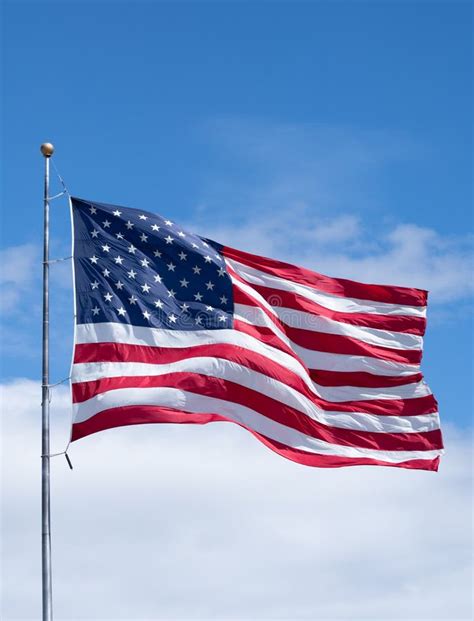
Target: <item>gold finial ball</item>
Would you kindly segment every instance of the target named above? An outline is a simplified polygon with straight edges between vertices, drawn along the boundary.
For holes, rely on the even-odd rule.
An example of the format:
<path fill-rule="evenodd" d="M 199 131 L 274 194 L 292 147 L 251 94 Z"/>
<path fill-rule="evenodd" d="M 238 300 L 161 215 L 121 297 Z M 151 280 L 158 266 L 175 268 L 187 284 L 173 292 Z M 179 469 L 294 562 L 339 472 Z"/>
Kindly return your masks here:
<path fill-rule="evenodd" d="M 41 152 L 42 153 L 44 157 L 48 158 L 52 156 L 54 152 L 54 146 L 50 143 L 43 143 L 40 148 Z"/>

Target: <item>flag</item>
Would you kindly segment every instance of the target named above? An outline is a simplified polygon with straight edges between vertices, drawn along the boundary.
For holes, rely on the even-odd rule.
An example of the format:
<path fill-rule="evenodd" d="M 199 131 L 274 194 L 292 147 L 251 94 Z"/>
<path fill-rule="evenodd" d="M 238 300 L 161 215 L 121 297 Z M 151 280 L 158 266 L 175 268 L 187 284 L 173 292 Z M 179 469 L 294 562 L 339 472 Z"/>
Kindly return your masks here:
<path fill-rule="evenodd" d="M 74 357 L 72 371 L 73 418 L 72 441 L 112 427 L 149 423 L 204 423 L 227 420 L 242 426 L 273 451 L 300 464 L 322 467 L 377 465 L 437 470 L 442 447 L 437 404 L 420 371 L 428 292 L 414 288 L 368 284 L 325 276 L 301 267 L 231 248 L 199 236 L 154 213 L 72 198 L 73 252 L 76 316 Z"/>

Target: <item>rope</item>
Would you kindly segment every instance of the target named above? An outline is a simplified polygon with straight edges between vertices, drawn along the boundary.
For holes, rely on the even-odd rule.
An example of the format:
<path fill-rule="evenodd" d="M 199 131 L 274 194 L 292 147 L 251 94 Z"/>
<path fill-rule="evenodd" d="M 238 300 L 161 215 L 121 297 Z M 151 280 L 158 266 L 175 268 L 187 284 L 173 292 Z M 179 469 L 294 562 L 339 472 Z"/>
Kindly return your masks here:
<path fill-rule="evenodd" d="M 59 198 L 64 195 L 71 196 L 67 187 L 55 164 L 54 159 L 49 159 L 62 187 L 62 191 L 48 198 L 48 201 L 52 201 Z M 71 471 L 73 468 L 72 464 L 67 452 L 71 443 L 71 438 L 70 438 L 64 451 L 59 452 L 47 455 L 41 455 L 41 459 L 46 457 L 50 458 L 57 457 L 61 455 L 65 455 L 66 460 Z M 51 389 L 70 380 L 71 376 L 69 376 L 55 383 L 42 386 L 48 388 L 48 398 L 49 404 L 51 404 L 53 393 Z M 43 264 L 50 264 L 64 261 L 74 258 L 71 256 L 43 261 Z"/>
<path fill-rule="evenodd" d="M 70 469 L 73 470 L 72 462 L 71 461 L 67 453 L 68 447 L 69 449 L 70 441 L 67 446 L 65 451 L 47 455 L 41 455 L 41 458 L 47 457 L 50 458 L 57 457 L 63 455 L 65 455 L 66 460 Z"/>
<path fill-rule="evenodd" d="M 53 196 L 49 197 L 48 196 L 48 201 L 51 201 L 56 199 L 62 196 L 67 193 L 64 189 L 63 191 Z"/>
<path fill-rule="evenodd" d="M 63 179 L 60 174 L 55 164 L 54 159 L 50 159 L 51 162 L 55 172 L 63 188 L 64 191 L 48 200 L 54 200 L 52 199 L 57 198 L 60 196 L 66 193 L 69 197 L 71 195 L 70 194 Z"/>
<path fill-rule="evenodd" d="M 52 388 L 61 384 L 71 379 L 71 376 L 69 376 L 57 382 L 52 384 L 44 385 L 42 386 L 46 386 L 48 388 Z"/>
<path fill-rule="evenodd" d="M 44 264 L 51 264 L 53 263 L 65 261 L 73 258 L 72 255 L 66 257 L 54 259 L 41 262 Z"/>
<path fill-rule="evenodd" d="M 65 455 L 69 467 L 72 471 L 73 467 L 67 452 L 71 443 L 71 439 L 70 438 L 65 449 L 65 450 L 57 453 L 46 455 L 42 454 L 40 458 L 46 457 L 50 458 L 55 457 L 62 455 Z M 43 384 L 42 387 L 48 387 L 48 400 L 49 404 L 51 404 L 53 395 L 53 391 L 49 389 L 51 389 L 70 380 L 72 376 L 69 376 L 53 384 Z"/>

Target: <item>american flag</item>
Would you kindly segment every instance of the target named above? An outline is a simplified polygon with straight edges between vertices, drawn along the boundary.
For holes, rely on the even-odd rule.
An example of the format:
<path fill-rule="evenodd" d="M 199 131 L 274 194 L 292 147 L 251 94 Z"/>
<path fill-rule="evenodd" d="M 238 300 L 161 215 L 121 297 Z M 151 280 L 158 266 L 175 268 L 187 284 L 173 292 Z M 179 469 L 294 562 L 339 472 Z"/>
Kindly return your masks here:
<path fill-rule="evenodd" d="M 427 293 L 419 289 L 369 284 L 325 276 L 307 269 L 240 251 L 201 237 L 154 213 L 73 198 L 71 202 L 73 223 L 76 318 L 72 386 L 74 409 L 72 441 L 112 427 L 149 423 L 207 423 L 213 421 L 230 421 L 242 426 L 272 450 L 300 464 L 323 467 L 377 465 L 436 470 L 443 451 L 437 404 L 420 371 Z"/>

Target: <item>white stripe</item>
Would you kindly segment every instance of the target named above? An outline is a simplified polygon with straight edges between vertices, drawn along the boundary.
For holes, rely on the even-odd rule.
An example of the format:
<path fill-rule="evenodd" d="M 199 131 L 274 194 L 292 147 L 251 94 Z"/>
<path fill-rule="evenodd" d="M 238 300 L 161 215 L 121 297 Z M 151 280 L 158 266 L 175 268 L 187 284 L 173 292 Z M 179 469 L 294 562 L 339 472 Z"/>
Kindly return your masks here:
<path fill-rule="evenodd" d="M 171 388 L 142 388 L 138 389 L 120 389 L 103 393 L 75 406 L 76 422 L 87 420 L 102 410 L 130 405 L 155 405 L 195 413 L 216 413 L 287 446 L 316 454 L 344 456 L 350 458 L 370 458 L 395 463 L 416 459 L 424 459 L 431 460 L 442 454 L 442 450 L 414 451 L 387 451 L 335 445 L 306 435 L 292 428 L 283 425 L 265 417 L 249 408 L 224 400 Z"/>
<path fill-rule="evenodd" d="M 230 276 L 232 284 L 236 287 L 248 294 L 252 299 L 255 299 L 257 304 L 262 307 L 269 311 L 269 313 L 277 317 L 274 307 L 269 304 L 261 294 L 252 287 L 244 282 L 242 282 L 236 278 L 231 274 Z"/>
<path fill-rule="evenodd" d="M 362 413 L 343 413 L 339 411 L 327 412 L 318 407 L 311 399 L 286 384 L 257 371 L 224 359 L 203 356 L 163 364 L 116 362 L 75 363 L 71 381 L 78 383 L 116 377 L 147 377 L 179 372 L 194 373 L 226 380 L 256 391 L 293 408 L 319 422 L 331 426 L 370 431 L 398 433 L 407 433 L 428 431 L 439 427 L 438 414 L 405 417 L 401 416 L 381 416 Z"/>
<path fill-rule="evenodd" d="M 290 327 L 298 329 L 350 337 L 372 345 L 404 350 L 421 350 L 423 343 L 422 337 L 414 334 L 395 332 L 343 323 L 326 317 L 290 308 L 274 306 L 273 310 L 281 322 Z M 234 304 L 234 313 L 236 318 L 243 319 L 256 326 L 267 326 L 269 318 L 261 308 L 242 304 Z"/>
<path fill-rule="evenodd" d="M 388 376 L 394 376 L 407 375 L 419 372 L 419 365 L 403 363 L 380 359 L 370 356 L 362 356 L 324 352 L 308 349 L 292 342 L 284 332 L 262 311 L 257 321 L 261 321 L 263 326 L 267 327 L 299 357 L 308 368 L 321 370 L 336 371 L 366 372 L 377 375 Z M 245 291 L 259 304 L 264 306 L 277 318 L 275 309 L 269 306 L 259 293 L 244 283 L 232 278 L 233 285 Z M 235 317 L 247 323 L 252 323 L 242 314 Z M 241 311 L 243 305 L 237 305 Z"/>
<path fill-rule="evenodd" d="M 411 373 L 419 372 L 419 365 L 405 365 L 401 363 L 394 363 L 369 356 L 357 356 L 346 354 L 336 354 L 305 348 L 296 344 L 259 308 L 245 305 L 237 304 L 235 307 L 234 318 L 247 324 L 268 328 L 303 361 L 306 366 L 311 369 L 340 371 L 340 368 L 325 369 L 327 364 L 335 365 L 348 363 L 352 367 L 358 364 L 358 369 L 378 375 L 392 375 L 393 364 L 407 368 L 412 369 Z M 393 375 L 408 375 L 405 373 L 398 373 L 395 369 Z M 432 394 L 425 386 L 425 394 Z M 385 371 L 389 364 L 389 372 Z M 407 395 L 413 390 L 408 389 Z"/>
<path fill-rule="evenodd" d="M 349 401 L 378 400 L 405 400 L 423 397 L 431 395 L 431 391 L 424 381 L 416 382 L 394 387 L 376 388 L 353 386 L 338 386 L 330 387 L 321 385 L 311 380 L 309 376 L 305 376 L 305 384 L 315 396 L 332 403 L 341 403 Z M 202 356 L 194 356 L 179 363 L 189 362 L 189 369 L 182 368 L 178 370 L 188 370 L 192 372 L 214 375 L 206 370 L 213 367 L 212 362 L 217 360 L 222 365 L 230 365 L 233 369 L 239 368 L 244 380 L 250 375 L 261 376 L 259 372 L 217 356 L 208 357 Z M 124 364 L 124 372 L 119 372 L 111 376 L 128 375 L 127 370 L 143 367 L 143 372 L 131 372 L 130 375 L 157 375 L 173 370 L 173 363 L 121 363 L 117 362 L 109 363 L 76 363 L 76 369 L 87 368 L 86 364 L 105 365 L 117 365 Z M 240 384 L 238 373 L 232 373 L 232 377 L 217 375 L 223 379 L 229 379 Z M 154 367 L 170 367 L 169 371 L 153 372 Z M 281 390 L 292 390 L 286 384 L 282 384 Z M 271 377 L 263 367 L 263 377 Z M 256 377 L 253 384 L 248 387 L 253 388 L 260 377 Z M 100 375 L 90 379 L 99 379 L 105 375 Z M 91 381 L 88 379 L 79 379 L 73 381 Z"/>
<path fill-rule="evenodd" d="M 405 400 L 423 397 L 433 394 L 426 383 L 423 380 L 419 382 L 415 382 L 397 386 L 380 388 L 352 386 L 333 386 L 335 387 L 322 386 L 313 381 L 313 383 L 318 394 L 324 399 L 331 402 L 340 403 L 348 401 L 379 400 Z"/>
<path fill-rule="evenodd" d="M 259 340 L 236 330 L 203 330 L 189 331 L 167 330 L 116 323 L 88 324 L 82 324 L 78 326 L 77 342 L 118 342 L 122 343 L 174 348 L 188 348 L 194 346 L 216 344 L 228 344 L 237 346 L 259 354 L 276 361 L 280 364 L 291 370 L 311 388 L 311 381 L 303 364 L 294 357 Z"/>
<path fill-rule="evenodd" d="M 328 309 L 340 312 L 407 316 L 426 317 L 426 307 L 407 305 L 401 305 L 354 298 L 337 296 L 317 290 L 317 289 L 275 276 L 248 266 L 232 259 L 226 258 L 226 263 L 230 265 L 238 275 L 248 283 L 260 285 L 299 294 L 308 299 Z"/>
<path fill-rule="evenodd" d="M 106 323 L 79 324 L 77 328 L 76 343 L 113 342 L 162 347 L 179 348 L 210 344 L 232 344 L 266 356 L 289 368 L 305 381 L 307 377 L 306 369 L 294 358 L 282 351 L 266 344 L 254 337 L 232 329 L 188 331 L 168 330 L 110 322 Z M 395 362 L 368 357 L 329 353 L 312 351 L 293 344 L 294 353 L 305 363 L 308 368 L 331 371 L 356 372 L 361 371 L 383 376 L 406 376 L 420 371 L 418 365 Z"/>
<path fill-rule="evenodd" d="M 410 364 L 378 359 L 370 357 L 334 353 L 320 352 L 309 350 L 297 345 L 293 345 L 293 349 L 296 355 L 300 357 L 304 361 L 308 368 L 313 369 L 329 371 L 352 372 L 367 372 L 375 375 L 386 376 L 404 376 L 413 374 L 419 372 L 419 365 Z"/>

